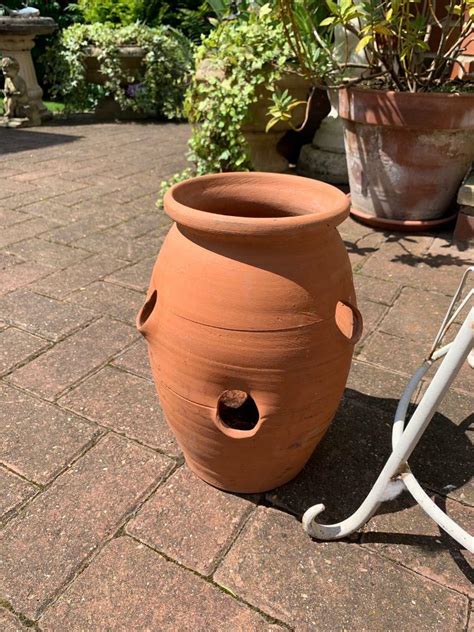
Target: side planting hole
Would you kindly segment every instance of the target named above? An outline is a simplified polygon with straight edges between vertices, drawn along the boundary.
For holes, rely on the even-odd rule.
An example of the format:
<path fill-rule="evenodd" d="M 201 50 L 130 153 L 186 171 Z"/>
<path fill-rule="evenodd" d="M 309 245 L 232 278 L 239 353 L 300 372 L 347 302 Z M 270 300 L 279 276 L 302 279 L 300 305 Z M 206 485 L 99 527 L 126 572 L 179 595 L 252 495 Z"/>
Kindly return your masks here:
<path fill-rule="evenodd" d="M 140 311 L 137 319 L 139 328 L 143 327 L 153 311 L 157 300 L 157 292 L 155 289 L 151 295 L 142 307 Z"/>
<path fill-rule="evenodd" d="M 341 333 L 353 344 L 355 345 L 361 337 L 363 329 L 363 324 L 362 317 L 358 309 L 346 302 L 339 301 L 336 306 L 335 317 L 336 324 Z"/>
<path fill-rule="evenodd" d="M 243 431 L 249 431 L 255 428 L 259 419 L 259 412 L 255 402 L 251 395 L 244 391 L 236 390 L 226 390 L 219 396 L 217 407 L 217 414 L 220 421 L 226 426 L 233 429 Z"/>

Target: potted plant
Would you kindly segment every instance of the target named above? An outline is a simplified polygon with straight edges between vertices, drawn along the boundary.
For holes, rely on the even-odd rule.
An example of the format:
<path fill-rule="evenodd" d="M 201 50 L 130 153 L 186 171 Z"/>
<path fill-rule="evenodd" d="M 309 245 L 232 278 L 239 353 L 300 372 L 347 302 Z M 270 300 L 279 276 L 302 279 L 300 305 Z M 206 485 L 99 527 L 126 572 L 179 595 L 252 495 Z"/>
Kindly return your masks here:
<path fill-rule="evenodd" d="M 192 164 L 191 168 L 175 176 L 171 181 L 178 181 L 190 175 L 203 175 L 207 173 L 250 170 L 283 171 L 288 168 L 288 161 L 279 151 L 278 145 L 288 130 L 299 125 L 304 120 L 306 112 L 305 103 L 311 88 L 311 81 L 298 74 L 292 51 L 285 37 L 282 25 L 275 11 L 269 4 L 244 10 L 241 5 L 239 15 L 229 14 L 228 3 L 222 3 L 222 12 L 215 6 L 219 19 L 214 20 L 214 29 L 196 50 L 195 59 L 196 71 L 186 96 L 185 111 L 193 127 L 188 158 Z M 284 121 L 273 116 L 281 110 L 284 115 Z M 162 193 L 168 188 L 170 181 L 163 182 Z M 292 105 L 290 112 L 286 110 L 288 100 Z M 327 112 L 323 108 L 321 118 Z"/>
<path fill-rule="evenodd" d="M 99 113 L 105 114 L 112 103 L 111 114 L 118 115 L 125 113 L 155 115 L 173 118 L 182 116 L 182 104 L 191 69 L 192 44 L 178 32 L 168 27 L 150 27 L 138 24 L 118 27 L 97 23 L 88 25 L 76 24 L 63 30 L 57 43 L 47 51 L 47 76 L 53 94 L 59 94 L 64 100 L 66 107 L 69 111 L 84 111 L 96 108 Z"/>
<path fill-rule="evenodd" d="M 279 0 L 287 37 L 305 72 L 316 84 L 339 89 L 339 113 L 343 120 L 353 215 L 365 223 L 382 228 L 421 229 L 448 221 L 452 215 L 450 209 L 460 183 L 468 170 L 474 157 L 474 96 L 472 83 L 452 80 L 453 69 L 466 44 L 466 35 L 472 31 L 473 0 L 449 0 L 446 8 L 433 0 L 426 0 L 421 4 L 406 0 L 368 0 L 362 3 L 351 0 L 342 0 L 340 4 L 327 0 L 330 15 L 321 20 L 315 18 L 312 8 L 313 0 Z M 365 60 L 355 64 L 341 57 L 333 45 L 336 28 L 358 39 L 356 52 L 364 52 Z M 321 53 L 316 61 L 312 52 L 316 47 Z M 355 65 L 359 73 L 353 76 Z"/>

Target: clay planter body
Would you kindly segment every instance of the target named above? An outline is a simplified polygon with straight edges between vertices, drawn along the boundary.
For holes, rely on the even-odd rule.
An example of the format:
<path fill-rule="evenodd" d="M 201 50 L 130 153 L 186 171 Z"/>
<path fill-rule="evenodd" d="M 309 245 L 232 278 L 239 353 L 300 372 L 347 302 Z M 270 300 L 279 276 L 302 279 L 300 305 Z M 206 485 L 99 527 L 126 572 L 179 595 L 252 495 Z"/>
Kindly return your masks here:
<path fill-rule="evenodd" d="M 354 345 L 361 331 L 361 319 L 357 311 L 349 259 L 336 227 L 348 214 L 347 196 L 329 185 L 295 176 L 260 173 L 225 173 L 192 179 L 173 186 L 165 196 L 165 210 L 175 221 L 164 242 L 153 271 L 146 302 L 136 320 L 147 341 L 153 375 L 164 413 L 193 472 L 216 487 L 235 492 L 256 492 L 271 489 L 291 479 L 301 470 L 327 429 L 335 413 L 347 379 Z"/>
<path fill-rule="evenodd" d="M 352 206 L 351 213 L 366 223 L 386 228 L 421 228 L 446 221 L 460 184 L 467 172 L 474 157 L 474 96 L 469 94 L 418 93 L 414 94 L 355 89 L 341 89 L 339 96 L 339 114 L 344 121 L 346 150 Z"/>

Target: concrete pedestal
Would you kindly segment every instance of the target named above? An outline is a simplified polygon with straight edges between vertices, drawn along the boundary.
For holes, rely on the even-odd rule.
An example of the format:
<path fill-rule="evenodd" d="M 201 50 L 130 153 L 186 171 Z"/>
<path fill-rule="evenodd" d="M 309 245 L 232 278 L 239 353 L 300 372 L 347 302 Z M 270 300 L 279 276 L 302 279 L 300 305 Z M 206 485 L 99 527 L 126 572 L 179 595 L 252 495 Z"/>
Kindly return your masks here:
<path fill-rule="evenodd" d="M 314 137 L 312 144 L 303 146 L 297 166 L 297 174 L 317 179 L 333 184 L 348 184 L 348 174 L 344 143 L 344 135 L 342 122 L 338 115 L 336 105 L 332 104 L 330 113 L 322 122 Z"/>
<path fill-rule="evenodd" d="M 58 27 L 52 18 L 27 18 L 1 17 L 0 22 L 0 49 L 1 55 L 15 58 L 20 66 L 20 76 L 26 81 L 30 103 L 36 106 L 42 121 L 49 119 L 53 116 L 42 103 L 43 90 L 38 83 L 31 53 L 35 44 L 34 40 L 37 35 L 44 35 L 53 33 Z"/>

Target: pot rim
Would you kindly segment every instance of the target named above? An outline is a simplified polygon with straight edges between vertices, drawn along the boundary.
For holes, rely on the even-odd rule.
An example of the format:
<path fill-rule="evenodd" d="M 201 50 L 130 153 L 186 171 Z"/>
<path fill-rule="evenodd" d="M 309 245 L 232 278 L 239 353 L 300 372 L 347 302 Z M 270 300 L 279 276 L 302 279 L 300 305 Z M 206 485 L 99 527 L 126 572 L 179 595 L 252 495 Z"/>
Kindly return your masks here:
<path fill-rule="evenodd" d="M 368 89 L 354 87 L 339 89 L 339 114 L 342 118 L 353 122 L 371 125 L 420 129 L 443 130 L 474 129 L 474 93 L 415 93 Z"/>
<path fill-rule="evenodd" d="M 306 230 L 337 226 L 349 215 L 349 200 L 346 194 L 335 187 L 320 181 L 289 174 L 279 174 L 267 172 L 226 172 L 195 177 L 173 185 L 164 196 L 164 206 L 166 213 L 179 225 L 196 230 L 216 234 L 228 234 L 244 236 L 271 236 L 296 234 Z M 215 210 L 237 204 L 245 205 L 242 214 L 224 214 Z M 276 215 L 258 217 L 258 213 L 267 213 L 273 206 Z M 207 206 L 207 210 L 203 210 L 203 206 Z"/>

